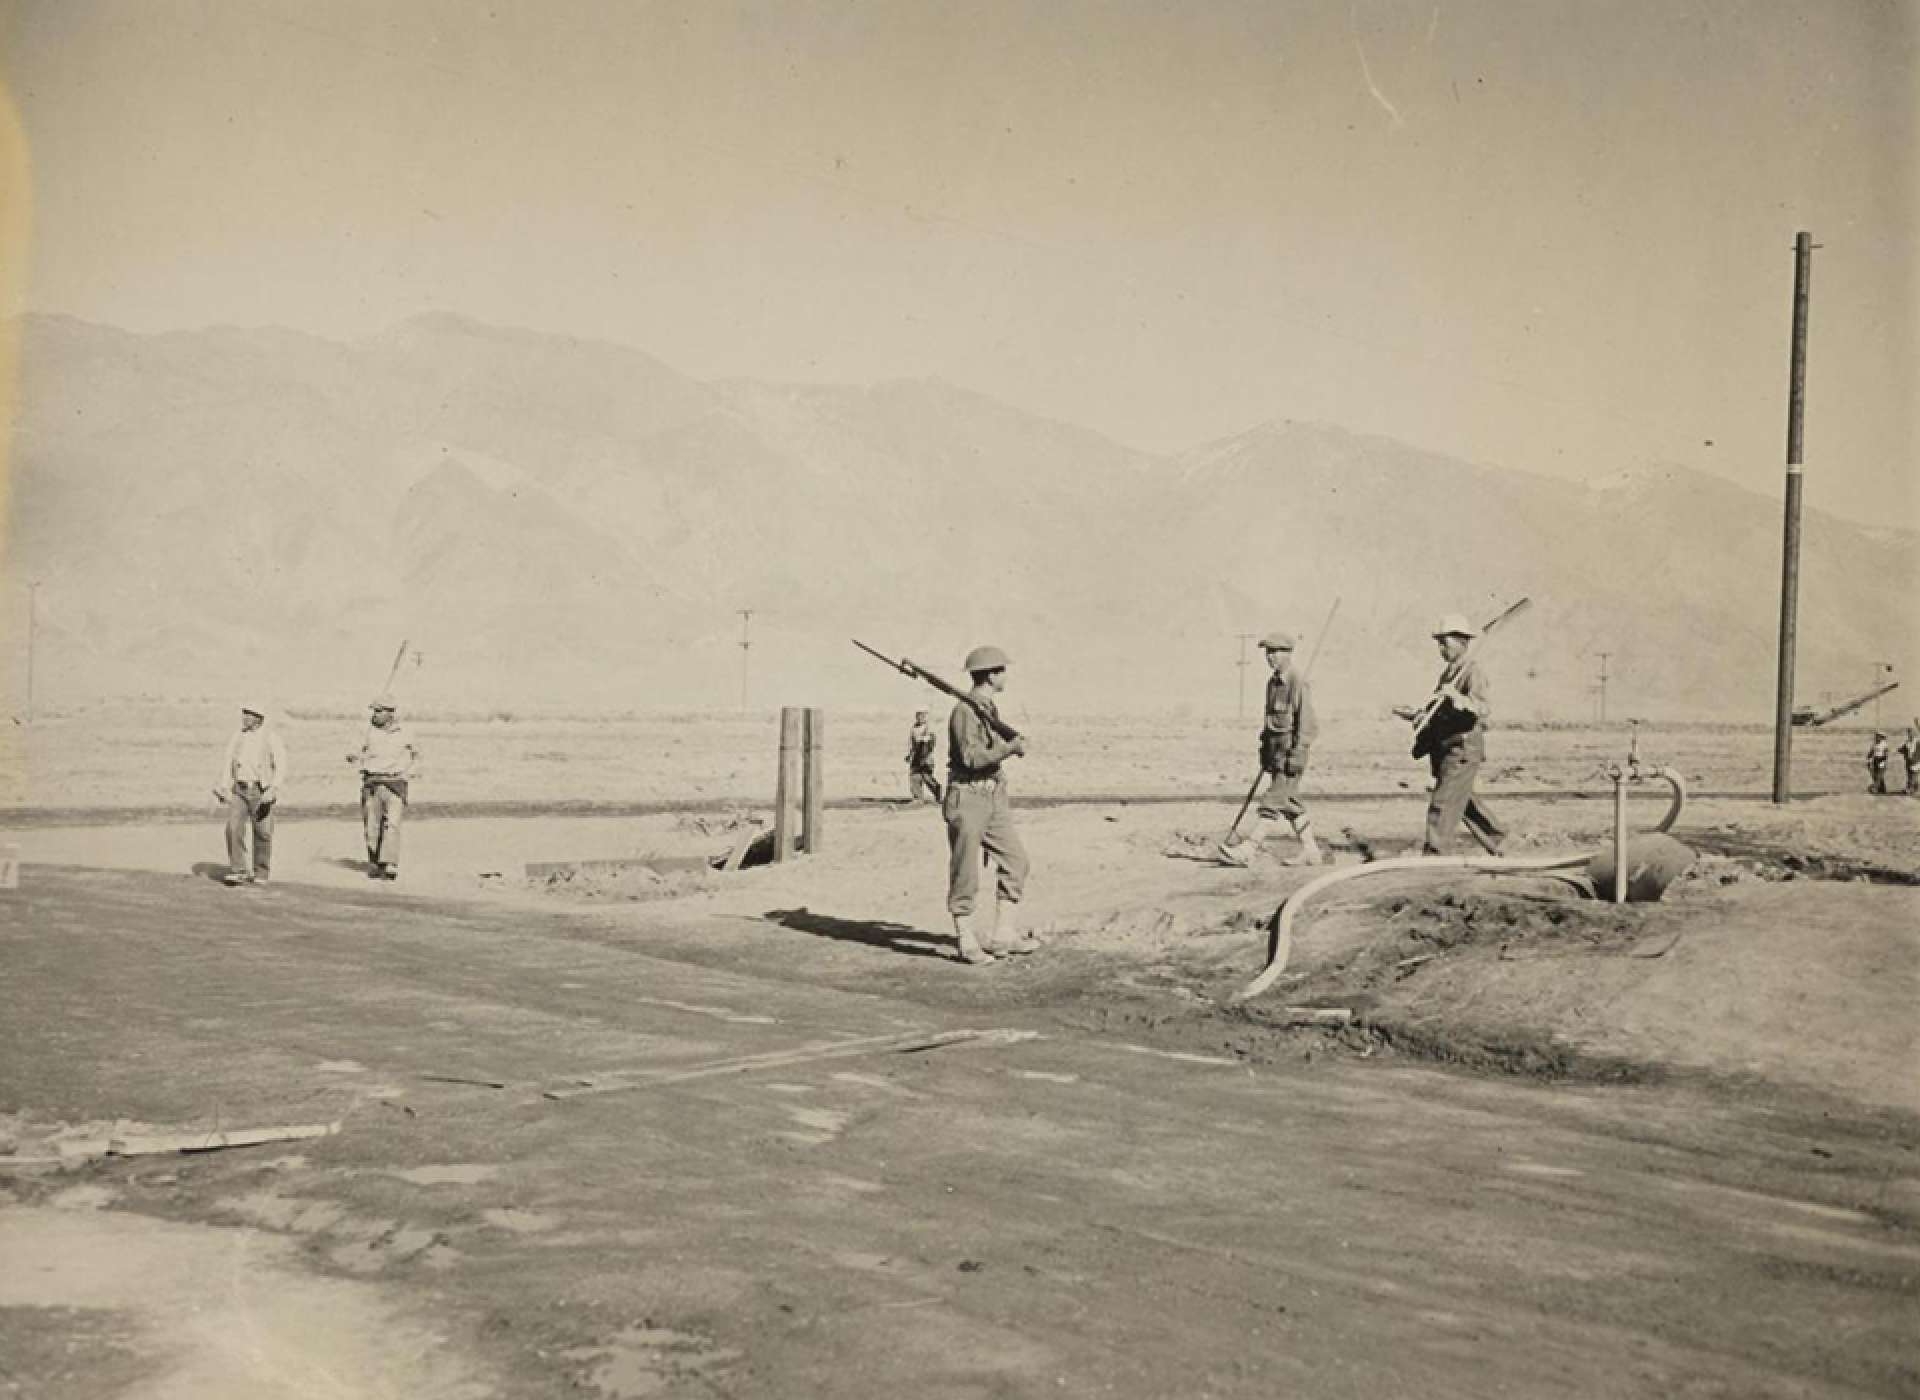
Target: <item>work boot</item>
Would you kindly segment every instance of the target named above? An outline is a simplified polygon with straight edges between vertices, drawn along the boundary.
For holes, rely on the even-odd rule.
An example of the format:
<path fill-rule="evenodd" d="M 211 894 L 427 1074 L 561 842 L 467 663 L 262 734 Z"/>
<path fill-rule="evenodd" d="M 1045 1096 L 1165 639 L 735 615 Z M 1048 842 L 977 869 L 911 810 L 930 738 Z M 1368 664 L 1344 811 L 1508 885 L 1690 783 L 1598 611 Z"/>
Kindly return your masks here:
<path fill-rule="evenodd" d="M 222 877 L 223 883 L 229 887 L 240 887 L 253 883 L 254 878 L 250 873 L 239 871 L 232 871 Z"/>
<path fill-rule="evenodd" d="M 958 948 L 958 960 L 970 965 L 983 965 L 992 963 L 995 959 L 978 941 L 975 932 L 973 914 L 953 914 L 953 920 Z"/>
<path fill-rule="evenodd" d="M 1303 819 L 1293 826 L 1300 845 L 1299 853 L 1282 861 L 1283 865 L 1291 867 L 1306 866 L 1317 866 L 1323 863 L 1323 855 L 1313 832 L 1311 821 Z"/>
<path fill-rule="evenodd" d="M 1029 931 L 1022 930 L 1018 904 L 1002 899 L 997 904 L 993 942 L 987 946 L 987 952 L 998 956 L 1031 954 L 1041 947 L 1040 941 Z"/>

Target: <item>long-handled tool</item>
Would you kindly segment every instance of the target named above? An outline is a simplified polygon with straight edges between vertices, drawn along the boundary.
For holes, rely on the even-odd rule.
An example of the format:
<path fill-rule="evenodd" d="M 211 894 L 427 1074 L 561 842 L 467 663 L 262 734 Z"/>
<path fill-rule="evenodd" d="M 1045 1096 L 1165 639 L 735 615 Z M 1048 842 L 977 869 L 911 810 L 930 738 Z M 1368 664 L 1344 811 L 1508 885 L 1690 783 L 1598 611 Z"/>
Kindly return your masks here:
<path fill-rule="evenodd" d="M 385 682 L 381 688 L 382 694 L 390 691 L 395 678 L 408 650 L 409 642 L 403 639 L 396 654 Z"/>
<path fill-rule="evenodd" d="M 1470 639 L 1463 653 L 1445 668 L 1433 694 L 1418 708 L 1396 709 L 1395 713 L 1409 720 L 1412 726 L 1412 754 L 1416 759 L 1425 756 L 1429 747 L 1427 731 L 1432 721 L 1446 702 L 1445 691 L 1457 681 L 1478 643 L 1482 643 L 1498 629 L 1532 606 L 1530 597 L 1523 597 L 1483 626 L 1479 637 Z"/>
<path fill-rule="evenodd" d="M 1221 844 L 1228 845 L 1232 843 L 1266 776 L 1265 768 L 1257 770 L 1255 776 L 1227 834 Z M 1302 674 L 1303 681 L 1310 677 L 1313 668 L 1341 602 L 1337 596 L 1331 607 Z"/>

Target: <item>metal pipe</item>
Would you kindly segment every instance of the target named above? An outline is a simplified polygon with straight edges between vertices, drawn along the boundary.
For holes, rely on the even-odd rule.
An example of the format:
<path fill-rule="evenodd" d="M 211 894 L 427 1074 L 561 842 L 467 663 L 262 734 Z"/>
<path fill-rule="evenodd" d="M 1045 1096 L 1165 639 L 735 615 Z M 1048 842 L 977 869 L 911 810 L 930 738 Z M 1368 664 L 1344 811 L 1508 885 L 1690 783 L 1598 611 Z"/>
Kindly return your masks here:
<path fill-rule="evenodd" d="M 1624 770 L 1616 770 L 1614 782 L 1614 871 L 1612 903 L 1624 904 L 1626 896 L 1628 864 L 1627 809 L 1627 778 Z"/>

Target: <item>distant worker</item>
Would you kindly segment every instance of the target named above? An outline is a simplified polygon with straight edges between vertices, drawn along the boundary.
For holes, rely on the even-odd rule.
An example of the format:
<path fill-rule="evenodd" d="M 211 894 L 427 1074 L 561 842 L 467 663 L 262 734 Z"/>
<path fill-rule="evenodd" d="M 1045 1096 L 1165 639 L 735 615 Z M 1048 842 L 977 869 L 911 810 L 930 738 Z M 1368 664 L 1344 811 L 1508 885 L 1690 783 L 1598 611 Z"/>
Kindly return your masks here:
<path fill-rule="evenodd" d="M 229 868 L 223 882 L 232 888 L 267 883 L 270 878 L 275 806 L 288 771 L 285 749 L 276 730 L 265 725 L 265 708 L 255 701 L 241 707 L 239 731 L 231 737 L 213 796 L 227 807 L 226 838 Z"/>
<path fill-rule="evenodd" d="M 1908 730 L 1907 738 L 1900 748 L 1905 768 L 1905 779 L 1904 794 L 1910 796 L 1920 796 L 1920 723 Z"/>
<path fill-rule="evenodd" d="M 1875 730 L 1866 758 L 1870 779 L 1870 795 L 1886 795 L 1888 791 L 1886 784 L 1886 775 L 1891 754 L 1891 750 L 1884 732 Z M 1905 745 L 1902 745 L 1902 754 L 1905 759 Z"/>
<path fill-rule="evenodd" d="M 361 804 L 370 878 L 393 880 L 398 878 L 402 823 L 409 798 L 409 782 L 418 767 L 418 750 L 398 722 L 393 697 L 383 694 L 370 703 L 370 725 L 358 749 L 348 754 L 346 761 L 359 767 L 362 783 Z"/>
<path fill-rule="evenodd" d="M 906 756 L 909 772 L 910 795 L 917 802 L 925 796 L 936 803 L 942 800 L 942 789 L 935 775 L 937 737 L 928 722 L 929 711 L 922 709 L 917 711 L 909 736 L 909 746 Z"/>
<path fill-rule="evenodd" d="M 1299 841 L 1300 851 L 1282 862 L 1287 866 L 1318 865 L 1322 859 L 1309 816 L 1298 791 L 1307 766 L 1310 748 L 1318 734 L 1309 681 L 1292 664 L 1297 639 L 1289 633 L 1272 633 L 1259 641 L 1270 668 L 1259 748 L 1261 770 L 1269 782 L 1260 803 L 1254 830 L 1245 842 L 1256 849 L 1278 830 L 1279 822 L 1284 816 Z M 1250 863 L 1249 856 L 1229 840 L 1217 848 L 1224 863 L 1244 868 Z"/>
<path fill-rule="evenodd" d="M 1444 615 L 1432 633 L 1445 664 L 1436 686 L 1423 732 L 1416 739 L 1416 753 L 1423 744 L 1435 783 L 1430 797 L 1422 853 L 1440 855 L 1451 853 L 1461 821 L 1489 854 L 1500 855 L 1506 833 L 1493 814 L 1473 792 L 1477 775 L 1485 760 L 1485 736 L 1491 716 L 1490 683 L 1478 660 L 1470 654 L 1470 645 L 1479 632 L 1459 613 Z"/>
<path fill-rule="evenodd" d="M 974 683 L 968 697 L 956 704 L 949 719 L 948 780 L 943 809 L 950 845 L 948 908 L 954 923 L 960 960 L 971 965 L 991 963 L 997 954 L 1027 954 L 1040 947 L 1038 940 L 1020 929 L 1018 909 L 1031 863 L 1013 823 L 1003 762 L 1028 752 L 1025 737 L 1002 738 L 995 698 L 1004 688 L 1009 659 L 998 647 L 984 646 L 971 651 L 964 664 Z M 997 866 L 997 905 L 995 925 L 982 936 L 975 918 L 983 858 Z"/>

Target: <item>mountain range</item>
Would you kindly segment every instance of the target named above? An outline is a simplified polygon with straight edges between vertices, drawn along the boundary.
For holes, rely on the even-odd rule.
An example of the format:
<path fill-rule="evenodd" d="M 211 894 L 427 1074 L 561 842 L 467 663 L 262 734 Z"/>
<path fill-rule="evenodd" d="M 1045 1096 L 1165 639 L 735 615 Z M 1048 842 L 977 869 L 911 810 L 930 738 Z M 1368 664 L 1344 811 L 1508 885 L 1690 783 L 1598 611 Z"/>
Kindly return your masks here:
<path fill-rule="evenodd" d="M 898 381 L 865 387 L 697 380 L 636 349 L 430 314 L 353 344 L 276 329 L 223 328 L 141 335 L 60 317 L 22 318 L 6 539 L 9 688 L 20 692 L 27 579 L 38 581 L 34 652 L 43 704 L 112 695 L 269 696 L 280 705 L 353 703 L 379 684 L 402 638 L 420 657 L 397 682 L 405 699 L 441 709 L 726 707 L 749 704 L 912 705 L 922 694 L 850 648 L 851 635 L 956 676 L 967 647 L 991 639 L 1015 655 L 1014 697 L 1038 710 L 1234 712 L 1243 679 L 1251 706 L 1264 672 L 1245 638 L 1283 627 L 1303 633 L 1303 659 L 1334 614 L 1314 671 L 1329 712 L 1376 713 L 1429 687 L 1437 663 L 1427 629 L 1443 610 L 1487 617 L 1524 594 L 1536 605 L 1488 649 L 1505 713 L 1585 719 L 1605 652 L 1612 714 L 1765 719 L 1771 715 L 1781 527 L 1779 500 L 1699 472 L 1645 463 L 1593 485 L 1467 462 L 1319 423 L 1278 421 L 1174 455 L 1153 455 L 936 381 Z M 1912 674 L 1920 539 L 1911 529 L 1861 527 L 1810 509 L 1802 541 L 1799 697 L 1859 691 L 1884 664 Z"/>

